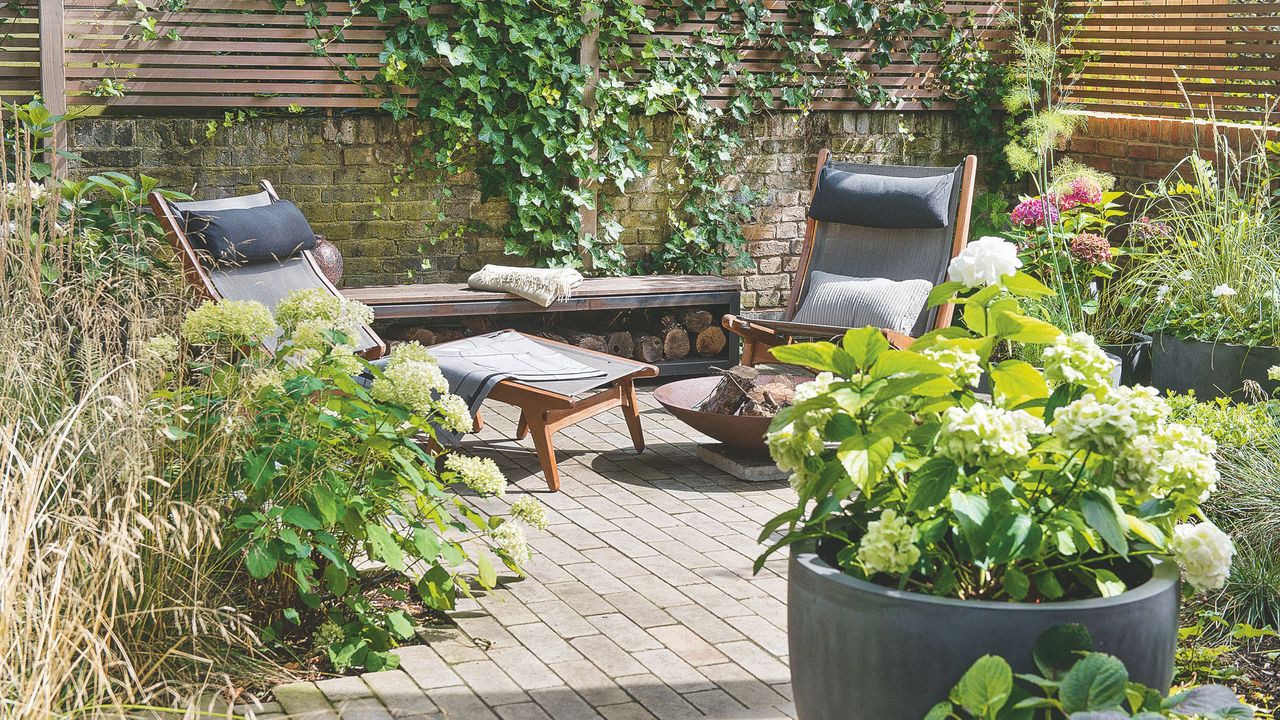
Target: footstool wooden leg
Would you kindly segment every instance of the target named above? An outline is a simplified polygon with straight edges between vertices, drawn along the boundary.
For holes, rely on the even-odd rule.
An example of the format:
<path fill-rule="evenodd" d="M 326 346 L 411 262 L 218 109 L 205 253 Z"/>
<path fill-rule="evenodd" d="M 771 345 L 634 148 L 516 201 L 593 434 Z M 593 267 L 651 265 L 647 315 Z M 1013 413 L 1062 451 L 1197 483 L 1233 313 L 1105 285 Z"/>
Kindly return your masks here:
<path fill-rule="evenodd" d="M 547 425 L 544 417 L 534 417 L 528 423 L 528 429 L 532 435 L 541 468 L 549 489 L 553 492 L 560 490 L 560 481 L 552 438 L 552 430 Z"/>
<path fill-rule="evenodd" d="M 522 410 L 518 422 L 515 439 L 518 440 L 523 440 L 529 433 L 529 425 L 526 416 L 526 412 Z"/>
<path fill-rule="evenodd" d="M 631 380 L 626 380 L 621 383 L 621 390 L 622 412 L 625 419 L 636 451 L 641 453 L 645 447 L 645 443 L 637 399 L 635 394 L 634 385 Z"/>

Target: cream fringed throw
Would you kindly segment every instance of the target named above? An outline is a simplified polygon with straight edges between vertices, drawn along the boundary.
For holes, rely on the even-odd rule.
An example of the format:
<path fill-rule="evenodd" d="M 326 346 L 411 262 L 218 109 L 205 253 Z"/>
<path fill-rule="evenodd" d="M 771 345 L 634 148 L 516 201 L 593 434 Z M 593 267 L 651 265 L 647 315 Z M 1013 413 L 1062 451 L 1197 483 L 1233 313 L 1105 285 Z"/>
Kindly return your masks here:
<path fill-rule="evenodd" d="M 583 281 L 583 276 L 576 270 L 569 268 L 529 268 L 492 265 L 486 265 L 481 270 L 474 273 L 468 278 L 468 286 L 473 289 L 491 291 L 509 292 L 525 298 L 543 307 L 547 307 L 557 300 L 569 297 L 573 288 Z"/>

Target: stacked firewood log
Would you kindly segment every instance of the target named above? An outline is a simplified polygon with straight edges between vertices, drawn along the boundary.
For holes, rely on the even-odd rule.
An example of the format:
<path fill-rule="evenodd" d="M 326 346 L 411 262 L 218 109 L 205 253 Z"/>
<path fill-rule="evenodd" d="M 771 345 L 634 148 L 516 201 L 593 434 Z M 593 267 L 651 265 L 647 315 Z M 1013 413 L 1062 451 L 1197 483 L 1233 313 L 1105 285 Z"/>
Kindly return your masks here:
<path fill-rule="evenodd" d="M 795 381 L 791 377 L 760 373 L 756 368 L 739 365 L 723 372 L 720 381 L 698 409 L 704 412 L 728 415 L 741 415 L 771 417 L 784 407 L 792 404 L 795 392 Z"/>
<path fill-rule="evenodd" d="M 697 357 L 708 358 L 720 356 L 728 343 L 728 337 L 719 324 L 719 317 L 705 308 L 673 309 L 628 311 L 620 313 L 560 313 L 517 320 L 508 325 L 484 316 L 459 318 L 462 327 L 403 327 L 393 329 L 388 336 L 394 340 L 415 340 L 424 345 L 446 342 L 507 327 L 590 350 L 651 363 Z"/>
<path fill-rule="evenodd" d="M 695 357 L 716 357 L 722 353 L 728 341 L 728 337 L 712 313 L 702 308 L 660 314 L 655 319 L 646 313 L 633 313 L 625 322 L 614 324 L 616 328 L 602 332 L 574 329 L 553 325 L 535 333 L 543 337 L 591 350 L 651 363 Z"/>

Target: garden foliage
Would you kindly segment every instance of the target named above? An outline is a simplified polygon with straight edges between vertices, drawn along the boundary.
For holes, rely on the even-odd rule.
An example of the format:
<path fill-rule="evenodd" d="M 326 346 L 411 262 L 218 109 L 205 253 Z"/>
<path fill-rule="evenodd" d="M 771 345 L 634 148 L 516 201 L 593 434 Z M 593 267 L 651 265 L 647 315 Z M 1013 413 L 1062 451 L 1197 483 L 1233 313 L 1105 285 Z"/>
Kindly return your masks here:
<path fill-rule="evenodd" d="M 1065 335 L 1055 326 L 1022 313 L 1021 301 L 1053 292 L 1017 268 L 1016 248 L 998 239 L 988 237 L 971 244 L 952 264 L 951 281 L 934 288 L 931 303 L 958 303 L 967 328 L 948 328 L 924 334 L 906 350 L 892 348 L 881 332 L 872 328 L 848 331 L 841 344 L 807 343 L 774 348 L 777 360 L 817 370 L 818 378 L 797 388 L 795 404 L 777 415 L 767 436 L 771 452 L 799 494 L 797 506 L 768 523 L 761 538 L 774 540 L 768 552 L 799 542 L 815 542 L 822 557 L 856 577 L 895 587 L 951 597 L 1039 601 L 1116 595 L 1149 577 L 1139 561 L 1178 559 L 1196 589 L 1221 588 L 1234 551 L 1229 537 L 1203 518 L 1199 506 L 1216 487 L 1215 443 L 1200 431 L 1168 420 L 1169 406 L 1150 388 L 1111 387 L 1111 362 L 1085 333 Z M 990 361 L 993 349 L 1002 340 L 1045 345 L 1043 371 L 1021 360 Z M 993 402 L 978 399 L 974 388 L 984 374 L 990 378 Z"/>

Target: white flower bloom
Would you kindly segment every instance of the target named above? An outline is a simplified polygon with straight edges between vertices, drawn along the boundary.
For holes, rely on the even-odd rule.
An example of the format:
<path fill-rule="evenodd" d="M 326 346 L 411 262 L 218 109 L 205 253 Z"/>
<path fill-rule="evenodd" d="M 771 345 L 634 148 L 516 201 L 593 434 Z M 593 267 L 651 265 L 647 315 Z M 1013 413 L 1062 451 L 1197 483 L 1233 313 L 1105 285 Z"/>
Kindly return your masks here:
<path fill-rule="evenodd" d="M 793 422 L 767 434 L 766 439 L 771 455 L 781 471 L 788 471 L 802 468 L 806 457 L 817 455 L 823 450 L 824 444 L 818 427 L 797 428 L 797 423 Z"/>
<path fill-rule="evenodd" d="M 174 363 L 178 360 L 180 352 L 179 340 L 172 335 L 162 334 L 148 339 L 141 347 L 138 353 L 140 362 L 153 366 L 166 366 Z"/>
<path fill-rule="evenodd" d="M 1112 389 L 1105 397 L 1091 392 L 1065 407 L 1061 408 L 1054 414 L 1053 433 L 1070 448 L 1108 454 L 1115 453 L 1140 434 L 1154 432 L 1169 412 L 1169 407 L 1152 387 L 1122 387 Z"/>
<path fill-rule="evenodd" d="M 442 424 L 446 429 L 458 432 L 469 432 L 474 426 L 474 419 L 465 401 L 460 397 L 451 393 L 445 393 L 436 400 L 436 408 L 442 417 Z"/>
<path fill-rule="evenodd" d="M 191 345 L 209 345 L 224 340 L 233 345 L 263 341 L 275 333 L 275 323 L 268 308 L 257 301 L 239 300 L 221 300 L 216 302 L 205 301 L 195 309 L 188 312 L 181 326 L 181 335 Z"/>
<path fill-rule="evenodd" d="M 1230 537 L 1211 522 L 1205 521 L 1195 524 L 1180 524 L 1175 527 L 1171 544 L 1175 558 L 1184 569 L 1188 582 L 1198 590 L 1221 589 L 1229 576 L 1235 549 Z"/>
<path fill-rule="evenodd" d="M 976 386 L 982 377 L 981 359 L 978 354 L 958 347 L 939 347 L 924 350 L 921 354 L 932 359 L 949 372 L 956 383 L 962 386 Z"/>
<path fill-rule="evenodd" d="M 1234 289 L 1227 284 L 1224 283 L 1217 286 L 1212 290 L 1213 297 L 1218 298 L 1230 297 L 1236 295 L 1237 293 Z"/>
<path fill-rule="evenodd" d="M 425 347 L 416 341 L 408 341 L 397 345 L 393 348 L 388 359 L 387 366 L 390 367 L 405 361 L 418 361 L 436 364 L 436 360 Z"/>
<path fill-rule="evenodd" d="M 1161 284 L 1157 289 L 1155 300 L 1158 303 L 1164 302 L 1171 288 L 1166 284 Z"/>
<path fill-rule="evenodd" d="M 434 408 L 435 395 L 448 392 L 448 384 L 437 365 L 415 359 L 386 366 L 381 377 L 375 378 L 370 387 L 370 393 L 375 400 L 398 404 L 422 415 L 430 413 Z"/>
<path fill-rule="evenodd" d="M 1153 434 L 1135 437 L 1118 459 L 1116 470 L 1117 483 L 1125 487 L 1136 488 L 1149 495 L 1163 497 L 1180 494 L 1199 502 L 1205 501 L 1215 489 L 1220 475 L 1214 457 L 1217 447 L 1216 442 L 1200 429 L 1178 423 L 1162 424 Z"/>
<path fill-rule="evenodd" d="M 33 180 L 29 180 L 26 185 L 26 192 L 33 204 L 37 204 L 43 201 L 49 194 L 47 188 L 42 184 Z M 5 189 L 5 194 L 10 202 L 18 200 L 21 196 L 24 188 L 18 183 L 11 182 L 6 184 Z"/>
<path fill-rule="evenodd" d="M 949 266 L 949 277 L 971 288 L 985 287 L 1000 282 L 1003 277 L 1014 275 L 1022 265 L 1022 261 L 1017 257 L 1017 246 L 1001 238 L 993 236 L 986 236 L 976 241 L 970 242 L 960 254 L 952 260 Z"/>
<path fill-rule="evenodd" d="M 289 335 L 294 346 L 309 348 L 321 348 L 333 344 L 327 336 L 330 331 L 340 332 L 350 340 L 358 339 L 362 327 L 372 321 L 373 316 L 370 308 L 358 302 L 335 296 L 323 288 L 310 288 L 291 292 L 277 304 L 275 311 L 275 322 Z"/>
<path fill-rule="evenodd" d="M 506 552 L 509 557 L 519 565 L 527 563 L 531 559 L 531 554 L 523 528 L 513 523 L 506 522 L 490 531 L 490 536 L 497 545 Z"/>
<path fill-rule="evenodd" d="M 869 522 L 867 530 L 859 544 L 857 555 L 859 562 L 871 573 L 879 572 L 898 575 L 908 571 L 920 558 L 920 550 L 915 544 L 917 533 L 905 518 L 898 517 L 894 510 L 888 509 L 882 511 L 879 520 Z"/>
<path fill-rule="evenodd" d="M 1188 282 L 1192 280 L 1194 276 L 1191 270 L 1184 270 L 1177 275 L 1177 279 L 1183 282 Z"/>
<path fill-rule="evenodd" d="M 817 397 L 829 391 L 830 387 L 836 380 L 834 374 L 830 372 L 820 372 L 813 380 L 799 384 L 795 388 L 793 400 L 793 404 L 797 404 L 803 401 Z"/>
<path fill-rule="evenodd" d="M 1001 472 L 1015 469 L 1025 463 L 1031 449 L 1029 435 L 1045 432 L 1044 424 L 1040 419 L 1021 410 L 1007 410 L 978 402 L 967 410 L 957 407 L 950 407 L 943 413 L 937 452 L 961 464 Z"/>
<path fill-rule="evenodd" d="M 1267 372 L 1268 378 L 1273 381 L 1280 381 L 1280 365 L 1276 365 L 1269 367 Z"/>
<path fill-rule="evenodd" d="M 1078 385 L 1094 390 L 1103 390 L 1111 385 L 1111 374 L 1115 364 L 1097 344 L 1093 337 L 1083 331 L 1068 335 L 1064 335 L 1054 344 L 1046 348 L 1043 353 L 1044 376 L 1047 381 L 1054 384 L 1071 384 Z"/>
<path fill-rule="evenodd" d="M 488 495 L 501 497 L 505 494 L 507 480 L 493 460 L 486 458 L 480 458 L 467 456 L 452 452 L 446 459 L 444 463 L 446 469 L 457 474 L 457 480 L 478 493 Z"/>
<path fill-rule="evenodd" d="M 548 523 L 546 507 L 534 497 L 525 495 L 521 497 L 511 504 L 510 513 L 512 517 L 540 530 L 546 530 Z"/>

